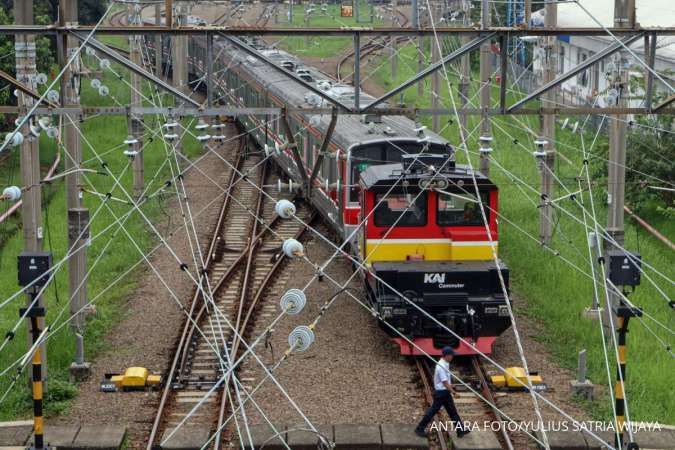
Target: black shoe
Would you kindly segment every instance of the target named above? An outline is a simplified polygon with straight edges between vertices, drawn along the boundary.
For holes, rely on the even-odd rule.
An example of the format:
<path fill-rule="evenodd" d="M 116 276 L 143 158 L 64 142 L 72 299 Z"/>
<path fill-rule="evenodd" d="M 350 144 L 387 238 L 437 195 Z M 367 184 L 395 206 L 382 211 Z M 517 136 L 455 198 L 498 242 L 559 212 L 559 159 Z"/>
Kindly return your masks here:
<path fill-rule="evenodd" d="M 415 430 L 415 434 L 420 437 L 426 438 L 428 437 L 425 431 L 416 428 Z"/>
<path fill-rule="evenodd" d="M 457 437 L 460 438 L 461 438 L 470 433 L 470 430 L 458 430 L 457 433 Z"/>

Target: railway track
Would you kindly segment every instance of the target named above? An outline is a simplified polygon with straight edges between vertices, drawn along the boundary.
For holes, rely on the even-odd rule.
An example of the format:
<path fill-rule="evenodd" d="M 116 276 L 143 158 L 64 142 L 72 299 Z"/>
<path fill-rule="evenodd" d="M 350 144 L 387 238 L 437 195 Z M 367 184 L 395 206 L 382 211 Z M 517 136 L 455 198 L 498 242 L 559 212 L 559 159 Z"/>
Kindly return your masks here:
<path fill-rule="evenodd" d="M 175 427 L 198 427 L 212 431 L 220 430 L 233 409 L 231 399 L 236 398 L 227 381 L 219 384 L 193 416 L 188 414 L 226 373 L 218 355 L 225 359 L 224 348 L 226 344 L 231 361 L 240 356 L 244 347 L 239 337 L 246 339 L 254 327 L 258 313 L 263 309 L 263 303 L 268 303 L 276 308 L 280 293 L 277 286 L 283 278 L 290 275 L 283 272 L 287 260 L 279 253 L 284 239 L 301 237 L 305 230 L 297 221 L 279 219 L 274 212 L 274 202 L 268 199 L 257 189 L 231 170 L 227 187 L 231 195 L 225 198 L 218 212 L 217 224 L 208 249 L 207 273 L 213 303 L 208 304 L 198 292 L 194 293 L 189 313 L 192 320 L 186 321 L 165 386 L 148 444 L 148 449 L 155 448 Z M 277 177 L 270 173 L 259 154 L 246 154 L 242 146 L 232 163 L 252 182 L 259 186 L 266 185 L 265 190 L 275 198 L 279 195 L 276 185 Z M 309 207 L 299 203 L 296 214 L 304 220 L 312 220 Z M 233 436 L 220 435 L 212 444 L 212 448 L 219 448 L 223 440 Z M 225 319 L 236 329 L 236 334 L 226 323 Z M 261 218 L 262 222 L 254 219 L 254 215 Z M 228 390 L 221 388 L 227 384 Z"/>
<path fill-rule="evenodd" d="M 485 422 L 499 421 L 503 419 L 498 411 L 489 405 L 466 387 L 455 383 L 456 391 L 453 395 L 454 401 L 460 416 L 463 421 L 481 424 Z M 488 382 L 483 368 L 477 355 L 469 358 L 468 364 L 463 363 L 457 364 L 453 363 L 453 370 L 457 371 L 460 377 L 493 405 L 496 405 L 494 394 Z M 415 358 L 415 364 L 421 380 L 427 407 L 431 404 L 433 396 L 433 376 L 434 368 L 426 358 Z M 451 436 L 451 431 L 437 427 L 435 431 L 435 441 L 441 450 L 449 449 L 448 441 Z M 511 437 L 504 427 L 500 427 L 497 437 L 503 449 L 514 450 L 514 446 Z M 441 418 L 437 419 L 444 422 L 450 420 L 445 410 L 441 410 Z"/>
<path fill-rule="evenodd" d="M 377 37 L 370 40 L 360 47 L 360 59 L 363 59 L 369 55 L 380 49 L 386 48 L 391 42 L 392 37 Z M 341 58 L 338 61 L 336 65 L 336 75 L 337 79 L 342 81 L 342 66 L 346 64 L 348 61 L 354 57 L 355 52 L 351 50 Z M 407 26 L 409 19 L 404 13 L 397 9 L 396 13 L 400 18 L 398 21 L 399 26 L 403 27 Z M 402 37 L 396 37 L 395 43 L 403 42 L 408 40 L 408 38 Z"/>

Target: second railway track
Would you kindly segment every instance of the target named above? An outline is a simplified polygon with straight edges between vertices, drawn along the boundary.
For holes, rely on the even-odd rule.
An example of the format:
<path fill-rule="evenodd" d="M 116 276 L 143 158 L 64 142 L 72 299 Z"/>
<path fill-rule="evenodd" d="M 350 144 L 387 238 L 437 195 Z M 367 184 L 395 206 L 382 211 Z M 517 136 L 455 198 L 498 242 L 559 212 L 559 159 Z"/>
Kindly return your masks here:
<path fill-rule="evenodd" d="M 239 337 L 245 338 L 253 327 L 263 299 L 267 296 L 278 298 L 277 277 L 289 277 L 282 271 L 286 261 L 280 252 L 283 239 L 300 238 L 306 229 L 298 220 L 281 220 L 274 212 L 274 202 L 255 186 L 263 186 L 266 193 L 275 198 L 292 195 L 278 192 L 276 176 L 258 152 L 248 152 L 242 145 L 231 163 L 238 171 L 231 170 L 223 202 L 218 212 L 217 224 L 206 254 L 207 278 L 201 289 L 195 291 L 189 311 L 190 319 L 186 321 L 165 386 L 147 447 L 155 448 L 177 428 L 177 433 L 198 428 L 211 434 L 220 429 L 232 410 L 232 402 L 235 392 L 229 390 L 232 385 L 221 379 L 226 372 L 226 359 L 237 360 L 244 348 Z M 298 203 L 296 216 L 305 221 L 313 219 L 309 207 Z M 222 443 L 219 435 L 209 446 L 218 449 Z"/>

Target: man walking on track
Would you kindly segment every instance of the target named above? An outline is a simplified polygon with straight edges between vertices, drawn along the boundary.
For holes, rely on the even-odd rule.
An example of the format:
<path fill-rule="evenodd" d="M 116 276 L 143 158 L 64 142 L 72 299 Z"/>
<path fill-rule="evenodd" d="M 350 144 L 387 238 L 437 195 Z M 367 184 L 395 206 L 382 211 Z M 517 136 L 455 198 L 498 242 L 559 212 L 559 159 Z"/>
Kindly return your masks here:
<path fill-rule="evenodd" d="M 415 433 L 419 436 L 426 437 L 425 429 L 439 410 L 444 407 L 457 428 L 457 435 L 460 439 L 471 431 L 463 429 L 461 420 L 457 412 L 452 396 L 452 389 L 449 365 L 455 354 L 451 347 L 444 347 L 442 350 L 442 356 L 436 365 L 433 382 L 434 386 L 433 402 L 416 428 Z"/>

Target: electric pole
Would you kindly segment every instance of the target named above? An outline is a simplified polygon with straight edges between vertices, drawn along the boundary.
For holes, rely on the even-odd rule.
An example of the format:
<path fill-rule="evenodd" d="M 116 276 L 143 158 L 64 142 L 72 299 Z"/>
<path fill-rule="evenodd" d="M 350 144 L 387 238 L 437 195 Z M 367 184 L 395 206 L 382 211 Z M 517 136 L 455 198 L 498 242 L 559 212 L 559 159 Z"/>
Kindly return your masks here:
<path fill-rule="evenodd" d="M 132 156 L 133 189 L 134 195 L 137 199 L 142 195 L 144 188 L 144 167 L 143 140 L 143 119 L 142 115 L 132 112 L 129 116 L 129 134 L 132 138 L 130 148 Z M 131 96 L 130 107 L 142 107 L 141 86 L 141 77 L 134 72 L 131 73 Z M 130 35 L 129 40 L 130 58 L 133 63 L 142 66 L 142 58 L 141 54 L 142 36 L 138 35 Z M 129 4 L 130 17 L 133 17 L 134 25 L 140 25 L 141 21 L 140 4 L 137 0 L 134 4 Z"/>
<path fill-rule="evenodd" d="M 540 241 L 548 244 L 552 238 L 553 228 L 553 208 L 549 203 L 552 199 L 554 184 L 553 174 L 555 161 L 555 114 L 544 114 L 541 120 L 541 135 L 539 141 L 542 147 L 540 161 L 541 193 L 540 221 L 539 232 Z M 545 55 L 543 71 L 543 85 L 556 78 L 557 62 L 556 36 L 548 36 L 543 38 L 545 43 L 544 47 Z M 557 26 L 557 4 L 552 2 L 545 5 L 545 27 L 552 28 Z M 543 94 L 542 106 L 551 107 L 555 102 L 555 88 Z"/>
<path fill-rule="evenodd" d="M 77 337 L 75 359 L 70 368 L 71 376 L 76 379 L 86 378 L 89 374 L 90 366 L 84 360 L 84 350 L 82 334 L 85 326 L 85 314 L 84 309 L 87 304 L 87 290 L 86 277 L 87 267 L 86 250 L 89 234 L 89 210 L 83 207 L 79 169 L 82 161 L 82 151 L 78 126 L 79 118 L 66 115 L 64 119 L 64 132 L 63 147 L 65 155 L 65 171 L 70 173 L 65 177 L 69 248 L 73 255 L 68 259 L 69 279 L 70 311 L 74 317 L 70 324 Z M 67 67 L 61 80 L 61 100 L 63 108 L 80 108 L 80 67 L 79 58 L 75 58 L 71 64 Z M 76 26 L 78 22 L 78 0 L 60 0 L 59 5 L 60 26 Z M 68 60 L 79 47 L 78 41 L 73 37 L 64 35 L 59 42 L 59 62 L 62 68 L 67 64 Z"/>
<path fill-rule="evenodd" d="M 396 37 L 390 37 L 391 63 L 391 76 L 392 80 L 396 80 L 397 76 L 398 56 L 397 48 L 396 43 Z M 392 28 L 401 25 L 397 16 L 397 0 L 392 0 L 391 4 L 392 8 Z"/>
<path fill-rule="evenodd" d="M 417 48 L 418 72 L 421 72 L 424 68 L 424 37 L 419 35 L 418 40 Z M 411 11 L 412 27 L 417 30 L 420 26 L 420 22 L 418 0 L 411 0 Z M 423 97 L 424 93 L 424 79 L 420 79 L 417 84 L 418 90 L 418 97 Z"/>
<path fill-rule="evenodd" d="M 176 35 L 170 38 L 173 40 L 172 55 L 172 79 L 175 87 L 185 93 L 188 93 L 187 50 L 187 36 L 180 35 Z M 187 24 L 187 15 L 186 6 L 182 5 L 176 5 L 176 21 L 175 25 L 179 27 Z M 179 152 L 183 151 L 178 138 L 174 144 L 174 151 Z M 176 100 L 176 106 L 180 108 L 185 103 L 180 100 Z M 178 112 L 176 119 L 180 124 L 181 114 Z M 183 134 L 179 126 L 178 133 Z"/>
<path fill-rule="evenodd" d="M 468 53 L 460 57 L 460 77 L 458 89 L 459 97 L 461 108 L 459 118 L 464 137 L 468 135 L 467 115 L 464 111 L 469 97 L 470 75 L 470 57 Z M 470 2 L 467 0 L 462 0 L 461 4 L 463 15 L 463 25 L 467 27 L 470 23 Z M 464 34 L 460 36 L 460 41 L 461 47 L 471 41 L 469 36 Z"/>
<path fill-rule="evenodd" d="M 625 164 L 626 160 L 627 132 L 627 115 L 618 115 L 609 125 L 608 199 L 607 232 L 614 241 L 604 240 L 605 255 L 610 257 L 610 280 L 612 277 L 612 254 L 624 261 L 622 266 L 634 266 L 639 270 L 638 264 L 634 260 L 627 265 L 628 257 L 619 247 L 624 247 Z M 615 330 L 617 334 L 618 356 L 617 378 L 615 386 L 615 405 L 617 434 L 615 443 L 617 449 L 623 448 L 628 441 L 625 437 L 624 429 L 626 418 L 625 396 L 626 368 L 626 335 L 628 331 L 628 322 L 631 317 L 641 315 L 641 311 L 625 304 L 618 292 L 611 288 L 609 294 L 610 306 L 614 309 L 607 314 L 615 314 Z M 619 60 L 613 75 L 613 87 L 618 94 L 616 107 L 627 107 L 629 77 L 625 55 L 619 52 Z M 614 26 L 618 28 L 635 29 L 635 0 L 615 0 L 614 17 Z"/>
<path fill-rule="evenodd" d="M 431 82 L 431 106 L 435 111 L 439 106 L 440 71 L 433 71 Z M 439 46 L 442 42 L 436 42 L 435 39 L 431 38 L 431 62 L 436 64 L 440 59 L 440 55 Z M 440 128 L 440 115 L 436 114 L 432 114 L 432 129 L 434 132 L 438 132 Z"/>
<path fill-rule="evenodd" d="M 479 139 L 480 143 L 480 151 L 479 169 L 485 176 L 489 176 L 489 171 L 492 135 L 490 119 L 488 112 L 487 112 L 490 107 L 491 95 L 491 66 L 490 62 L 491 42 L 489 41 L 481 45 L 480 50 L 480 96 L 481 118 L 481 135 Z M 491 24 L 491 18 L 488 0 L 482 0 L 481 21 L 481 28 L 488 28 Z"/>
<path fill-rule="evenodd" d="M 162 34 L 158 32 L 155 37 L 155 57 L 156 75 L 161 78 L 163 74 L 163 51 Z M 155 22 L 157 26 L 161 26 L 161 5 L 156 3 L 155 8 Z"/>
<path fill-rule="evenodd" d="M 22 185 L 28 189 L 23 193 L 22 214 L 22 219 L 24 239 L 24 251 L 29 252 L 40 252 L 42 248 L 43 234 L 41 209 L 42 201 L 39 148 L 39 139 L 30 132 L 30 120 L 19 130 L 25 138 L 20 147 L 20 161 Z M 16 72 L 16 78 L 31 89 L 36 90 L 36 43 L 34 35 L 24 34 L 17 34 L 15 38 Z M 15 22 L 19 25 L 33 25 L 34 18 L 33 0 L 15 0 L 14 5 Z M 25 115 L 34 104 L 34 99 L 30 96 L 19 92 L 17 103 L 20 109 L 20 115 Z M 46 347 L 43 343 L 40 348 L 44 362 L 42 369 L 42 381 L 47 380 Z M 27 317 L 28 337 L 29 348 L 33 344 L 31 319 Z M 27 305 L 32 304 L 34 297 L 34 293 L 28 292 Z M 37 324 L 40 329 L 44 329 L 44 318 L 38 318 Z M 35 307 L 44 307 L 43 299 L 39 298 Z M 28 290 L 36 292 L 38 288 L 34 287 Z M 27 378 L 32 382 L 32 377 L 30 373 Z"/>

